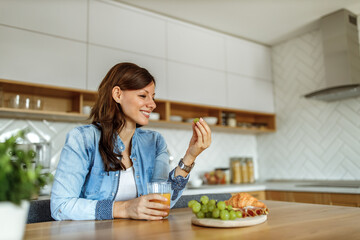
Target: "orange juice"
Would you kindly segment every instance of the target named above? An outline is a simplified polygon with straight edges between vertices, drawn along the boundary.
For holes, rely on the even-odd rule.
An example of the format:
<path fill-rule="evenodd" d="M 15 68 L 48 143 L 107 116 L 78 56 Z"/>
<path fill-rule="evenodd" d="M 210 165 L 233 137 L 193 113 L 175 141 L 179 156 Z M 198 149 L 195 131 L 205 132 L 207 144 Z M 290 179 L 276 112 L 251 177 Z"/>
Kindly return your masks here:
<path fill-rule="evenodd" d="M 158 194 L 167 198 L 167 201 L 152 200 L 152 202 L 155 202 L 170 206 L 170 202 L 171 194 L 169 193 L 161 193 L 163 194 Z M 168 217 L 170 210 L 171 209 L 166 209 L 162 211 L 166 211 L 167 213 L 166 217 L 167 215 Z"/>

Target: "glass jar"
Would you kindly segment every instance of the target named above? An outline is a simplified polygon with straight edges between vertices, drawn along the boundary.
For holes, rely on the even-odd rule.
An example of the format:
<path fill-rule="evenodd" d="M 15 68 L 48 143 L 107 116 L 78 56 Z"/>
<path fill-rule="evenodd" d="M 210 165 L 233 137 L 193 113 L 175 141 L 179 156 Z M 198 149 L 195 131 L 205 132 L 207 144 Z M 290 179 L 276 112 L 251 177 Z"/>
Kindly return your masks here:
<path fill-rule="evenodd" d="M 240 164 L 241 166 L 241 179 L 242 183 L 248 183 L 248 171 L 246 161 L 246 159 L 242 159 Z"/>
<path fill-rule="evenodd" d="M 225 126 L 227 125 L 227 113 L 222 112 L 221 116 L 222 114 L 222 125 Z"/>
<path fill-rule="evenodd" d="M 230 159 L 231 163 L 231 182 L 234 184 L 240 184 L 241 182 L 241 169 L 240 158 L 232 158 Z"/>
<path fill-rule="evenodd" d="M 248 181 L 249 183 L 253 183 L 255 182 L 254 175 L 254 170 L 253 161 L 251 157 L 250 157 L 246 159 L 247 170 L 248 176 Z"/>
<path fill-rule="evenodd" d="M 231 127 L 236 127 L 237 123 L 236 118 L 236 114 L 234 113 L 229 113 L 228 116 L 227 121 L 227 125 Z"/>

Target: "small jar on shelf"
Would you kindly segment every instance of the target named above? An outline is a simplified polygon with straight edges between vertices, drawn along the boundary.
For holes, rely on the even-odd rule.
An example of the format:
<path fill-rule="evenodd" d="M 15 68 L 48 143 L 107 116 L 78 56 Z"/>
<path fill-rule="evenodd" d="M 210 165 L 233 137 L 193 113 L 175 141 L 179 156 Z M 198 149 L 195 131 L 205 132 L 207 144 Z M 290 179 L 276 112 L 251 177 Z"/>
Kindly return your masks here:
<path fill-rule="evenodd" d="M 227 119 L 227 125 L 231 127 L 236 127 L 237 124 L 236 115 L 235 113 L 229 113 Z"/>

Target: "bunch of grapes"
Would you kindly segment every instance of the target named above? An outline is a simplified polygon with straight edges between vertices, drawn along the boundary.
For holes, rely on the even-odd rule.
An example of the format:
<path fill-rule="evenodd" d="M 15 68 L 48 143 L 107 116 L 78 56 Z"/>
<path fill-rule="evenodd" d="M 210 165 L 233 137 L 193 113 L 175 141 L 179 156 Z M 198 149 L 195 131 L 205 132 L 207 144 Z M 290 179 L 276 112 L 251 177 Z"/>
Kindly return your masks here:
<path fill-rule="evenodd" d="M 209 218 L 225 220 L 234 220 L 237 218 L 242 218 L 242 212 L 240 211 L 234 211 L 231 205 L 226 206 L 225 201 L 220 201 L 218 202 L 212 198 L 210 201 L 208 196 L 205 195 L 200 197 L 200 202 L 199 202 L 195 200 L 190 200 L 188 203 L 188 207 L 192 209 L 193 213 L 195 214 L 197 218 Z"/>

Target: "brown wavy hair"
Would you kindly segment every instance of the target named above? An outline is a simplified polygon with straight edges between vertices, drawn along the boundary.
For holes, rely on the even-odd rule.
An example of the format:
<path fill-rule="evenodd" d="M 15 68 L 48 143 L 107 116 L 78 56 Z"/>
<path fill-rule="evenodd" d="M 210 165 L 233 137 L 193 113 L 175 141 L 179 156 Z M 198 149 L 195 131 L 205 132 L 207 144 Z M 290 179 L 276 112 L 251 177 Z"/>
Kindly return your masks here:
<path fill-rule="evenodd" d="M 90 114 L 90 118 L 93 125 L 94 125 L 101 131 L 101 135 L 99 143 L 99 149 L 104 165 L 106 172 L 112 171 L 123 170 L 126 168 L 121 161 L 122 157 L 121 152 L 114 150 L 115 141 L 118 133 L 122 130 L 125 125 L 125 117 L 121 105 L 114 100 L 112 96 L 112 89 L 116 86 L 120 87 L 121 90 L 133 90 L 142 89 L 152 82 L 155 84 L 155 80 L 151 74 L 144 68 L 139 67 L 134 63 L 119 63 L 112 67 L 100 84 L 98 90 L 98 95 Z"/>

